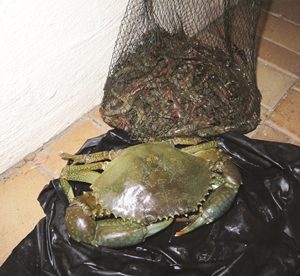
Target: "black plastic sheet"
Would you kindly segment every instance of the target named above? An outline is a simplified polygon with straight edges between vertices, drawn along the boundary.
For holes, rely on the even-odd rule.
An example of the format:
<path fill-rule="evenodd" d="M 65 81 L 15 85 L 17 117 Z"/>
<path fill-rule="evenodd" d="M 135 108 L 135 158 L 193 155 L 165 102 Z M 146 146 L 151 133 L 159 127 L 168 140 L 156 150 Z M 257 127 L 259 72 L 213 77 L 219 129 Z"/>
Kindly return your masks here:
<path fill-rule="evenodd" d="M 149 238 L 143 243 L 129 248 L 119 249 L 97 248 L 71 240 L 67 235 L 64 223 L 64 217 L 67 200 L 57 180 L 51 181 L 38 197 L 46 215 L 13 251 L 0 269 L 0 275 L 144 275 L 277 275 L 300 275 L 300 148 L 289 144 L 252 140 L 239 134 L 232 133 L 221 136 L 222 147 L 232 155 L 234 161 L 240 168 L 243 182 L 233 206 L 226 214 L 216 221 L 182 237 L 175 238 L 174 233 L 183 226 L 184 222 L 176 222 L 163 231 Z M 126 147 L 133 143 L 123 132 L 113 130 L 102 136 L 90 139 L 80 148 L 80 153 L 93 152 L 106 149 Z M 84 184 L 73 183 L 76 194 L 88 187 Z"/>

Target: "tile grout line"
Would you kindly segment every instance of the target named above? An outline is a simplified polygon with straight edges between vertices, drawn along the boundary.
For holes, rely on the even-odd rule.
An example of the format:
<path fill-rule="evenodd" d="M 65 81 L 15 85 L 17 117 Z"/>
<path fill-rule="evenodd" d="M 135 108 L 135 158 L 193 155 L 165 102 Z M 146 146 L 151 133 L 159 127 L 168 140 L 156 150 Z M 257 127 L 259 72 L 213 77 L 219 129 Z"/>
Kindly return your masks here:
<path fill-rule="evenodd" d="M 293 89 L 297 92 L 300 93 L 300 86 L 299 88 L 295 86 L 291 89 Z M 300 77 L 297 82 L 297 84 L 299 80 L 300 82 Z"/>
<path fill-rule="evenodd" d="M 295 134 L 284 128 L 269 120 L 267 121 L 265 121 L 264 124 L 274 129 L 287 136 L 291 139 L 297 142 L 300 142 L 300 137 L 299 137 Z"/>
<path fill-rule="evenodd" d="M 274 104 L 272 105 L 274 106 L 270 106 L 269 114 L 270 116 L 272 112 L 273 113 L 278 106 L 288 95 L 290 91 L 291 90 L 292 90 L 295 85 L 298 81 L 298 79 L 295 79 L 292 83 L 283 93 L 279 100 Z"/>
<path fill-rule="evenodd" d="M 27 156 L 36 155 L 47 148 L 57 140 L 63 136 L 73 127 L 74 127 L 81 122 L 87 121 L 91 121 L 95 127 L 96 125 L 97 129 L 101 129 L 101 125 L 96 123 L 92 118 L 88 116 L 89 113 L 94 110 L 95 107 L 88 112 L 82 115 L 82 116 L 72 123 L 66 128 L 59 133 L 52 137 L 40 147 L 38 148 L 34 151 L 27 154 L 18 162 L 0 174 L 0 181 L 7 179 L 16 173 L 18 169 L 22 167 L 27 164 L 30 164 L 34 158 L 30 157 L 31 158 L 27 158 Z M 48 170 L 48 172 L 44 173 L 47 177 L 51 176 L 53 179 L 53 175 L 51 175 Z M 42 165 L 42 162 L 41 164 L 37 164 L 37 167 Z M 30 160 L 25 160 L 28 159 Z"/>
<path fill-rule="evenodd" d="M 90 120 L 95 124 L 98 126 L 96 127 L 103 127 L 101 125 L 97 120 L 97 119 L 90 115 L 87 115 Z"/>
<path fill-rule="evenodd" d="M 34 169 L 35 169 L 48 178 L 49 178 L 49 181 L 59 178 L 59 176 L 54 176 L 50 169 L 44 163 L 40 163 L 35 165 L 35 167 L 33 163 Z M 98 129 L 102 127 L 100 124 L 98 124 L 96 120 L 91 116 L 90 115 L 91 111 L 93 111 L 94 107 L 92 110 L 85 114 L 75 122 L 69 126 L 71 127 L 75 125 L 75 124 L 81 121 L 91 121 L 97 128 Z M 61 136 L 57 137 L 51 142 L 55 143 L 55 140 Z M 51 143 L 45 147 L 46 149 Z M 63 168 L 64 167 L 60 168 L 63 169 Z"/>
<path fill-rule="evenodd" d="M 265 121 L 266 121 L 273 111 L 274 110 L 270 109 L 272 108 L 265 105 L 262 103 L 261 102 L 261 106 L 262 106 L 267 109 L 267 114 L 266 112 L 265 117 L 263 120 L 262 118 L 258 126 L 261 125 L 263 125 Z M 255 131 L 257 129 L 256 127 Z M 261 108 L 260 109 L 261 111 Z"/>
<path fill-rule="evenodd" d="M 103 130 L 103 128 L 106 129 L 106 132 L 110 130 L 111 129 L 113 128 L 107 124 L 103 121 L 101 117 L 99 119 L 95 118 L 96 117 L 91 114 L 93 112 L 89 112 L 87 115 L 88 118 L 99 128 Z M 101 116 L 100 114 L 99 116 Z"/>
<path fill-rule="evenodd" d="M 40 164 L 36 167 L 38 171 L 42 173 L 44 175 L 49 178 L 49 181 L 54 179 L 56 178 L 47 167 L 45 164 L 42 163 Z"/>
<path fill-rule="evenodd" d="M 275 69 L 278 73 L 282 73 L 290 77 L 294 78 L 298 78 L 298 75 L 286 70 L 279 66 L 271 62 L 269 62 L 269 61 L 258 56 L 257 60 L 267 66 L 273 68 L 271 69 Z"/>
<path fill-rule="evenodd" d="M 105 126 L 103 125 L 92 115 L 91 114 L 97 106 L 100 106 L 98 105 L 92 109 L 88 112 L 84 114 L 81 118 L 92 122 L 97 128 L 98 129 L 102 130 Z"/>
<path fill-rule="evenodd" d="M 261 36 L 262 38 L 280 47 L 286 49 L 284 50 L 289 50 L 291 52 L 295 54 L 300 55 L 300 53 L 290 48 L 289 48 L 286 46 L 276 41 L 264 36 Z"/>
<path fill-rule="evenodd" d="M 300 28 L 300 23 L 298 23 L 294 21 L 289 19 L 283 15 L 278 14 L 269 10 L 263 8 L 262 10 L 266 13 L 271 15 L 277 18 L 278 19 L 285 21 L 296 26 L 299 26 Z"/>
<path fill-rule="evenodd" d="M 102 127 L 101 124 L 99 124 L 95 118 L 92 118 L 94 117 L 89 114 L 92 112 L 89 112 L 83 116 L 87 118 L 85 119 L 92 121 L 92 122 L 97 128 L 101 128 Z M 92 111 L 95 109 L 93 108 L 91 111 Z"/>
<path fill-rule="evenodd" d="M 255 132 L 259 126 L 267 125 L 268 126 L 274 129 L 287 136 L 288 136 L 289 139 L 292 139 L 300 142 L 300 138 L 296 135 L 281 127 L 274 123 L 269 120 L 270 115 L 274 112 L 276 108 L 288 95 L 291 89 L 293 89 L 300 93 L 300 91 L 295 88 L 294 87 L 296 83 L 300 80 L 300 78 L 298 75 L 297 77 L 290 87 L 288 87 L 284 93 L 276 103 L 272 106 L 268 106 L 262 103 L 260 105 L 267 109 L 267 112 L 265 118 L 261 120 L 258 126 L 257 127 L 250 136 L 250 139 L 253 135 L 254 137 Z"/>

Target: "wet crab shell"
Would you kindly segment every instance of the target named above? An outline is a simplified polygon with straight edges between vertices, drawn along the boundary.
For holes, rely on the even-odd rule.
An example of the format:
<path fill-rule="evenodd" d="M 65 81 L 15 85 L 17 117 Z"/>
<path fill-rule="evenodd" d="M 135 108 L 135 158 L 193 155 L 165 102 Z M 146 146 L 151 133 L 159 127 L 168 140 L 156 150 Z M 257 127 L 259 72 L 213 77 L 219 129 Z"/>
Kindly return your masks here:
<path fill-rule="evenodd" d="M 199 205 L 205 198 L 211 188 L 211 174 L 209 161 L 183 152 L 165 143 L 149 143 L 130 147 L 124 150 L 119 157 L 113 160 L 106 169 L 91 187 L 94 195 L 98 203 L 117 217 L 119 217 L 149 224 L 158 220 L 180 214 L 186 214 L 197 210 Z"/>

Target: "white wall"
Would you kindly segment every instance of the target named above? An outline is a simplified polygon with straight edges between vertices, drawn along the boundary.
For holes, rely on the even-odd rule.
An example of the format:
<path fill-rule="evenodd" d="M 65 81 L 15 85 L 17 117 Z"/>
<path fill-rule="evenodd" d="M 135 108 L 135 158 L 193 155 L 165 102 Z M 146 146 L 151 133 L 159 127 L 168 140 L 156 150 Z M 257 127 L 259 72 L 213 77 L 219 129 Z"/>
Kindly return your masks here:
<path fill-rule="evenodd" d="M 29 153 L 35 150 L 52 137 L 57 134 L 100 102 L 102 97 L 102 90 L 106 77 L 114 44 L 122 17 L 125 11 L 127 0 L 17 0 L 0 0 L 0 154 L 0 173 L 16 163 Z"/>

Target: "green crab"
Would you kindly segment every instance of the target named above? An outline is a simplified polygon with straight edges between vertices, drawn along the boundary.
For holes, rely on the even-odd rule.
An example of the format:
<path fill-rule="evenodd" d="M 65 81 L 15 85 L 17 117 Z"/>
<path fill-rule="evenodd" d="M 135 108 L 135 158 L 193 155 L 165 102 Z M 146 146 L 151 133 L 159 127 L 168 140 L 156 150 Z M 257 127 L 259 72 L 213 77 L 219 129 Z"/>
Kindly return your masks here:
<path fill-rule="evenodd" d="M 241 178 L 238 169 L 229 158 L 218 146 L 218 142 L 214 141 L 176 148 L 173 142 L 150 142 L 129 147 L 125 149 L 106 151 L 90 154 L 78 155 L 62 154 L 62 159 L 73 160 L 72 164 L 65 167 L 61 174 L 60 181 L 70 203 L 66 211 L 65 222 L 69 235 L 75 240 L 97 246 L 105 246 L 113 248 L 119 248 L 134 245 L 142 242 L 148 237 L 162 230 L 171 224 L 174 219 L 185 219 L 191 223 L 176 233 L 176 237 L 186 234 L 202 225 L 210 223 L 218 218 L 228 210 L 233 201 L 241 183 Z M 74 198 L 74 195 L 68 180 L 90 183 L 92 191 Z M 96 172 L 103 169 L 102 173 Z"/>

